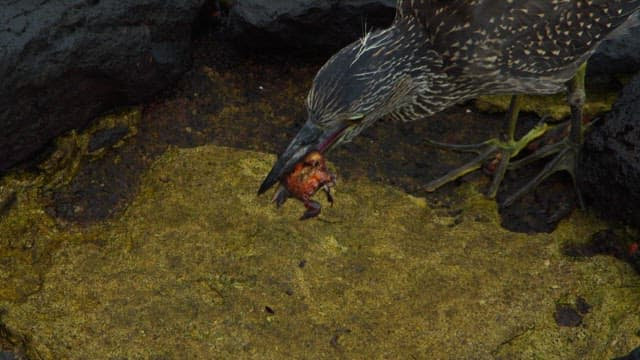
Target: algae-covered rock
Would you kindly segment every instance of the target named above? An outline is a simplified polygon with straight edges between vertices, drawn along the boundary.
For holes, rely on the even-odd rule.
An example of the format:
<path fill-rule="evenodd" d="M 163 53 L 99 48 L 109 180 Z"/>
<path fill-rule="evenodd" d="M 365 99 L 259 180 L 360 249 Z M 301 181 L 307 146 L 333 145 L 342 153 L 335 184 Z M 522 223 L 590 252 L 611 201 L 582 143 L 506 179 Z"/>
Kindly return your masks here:
<path fill-rule="evenodd" d="M 145 176 L 137 197 L 118 218 L 88 227 L 66 226 L 46 234 L 61 239 L 47 266 L 36 269 L 42 285 L 24 297 L 1 297 L 0 306 L 8 310 L 1 320 L 12 333 L 28 338 L 28 354 L 35 359 L 197 359 L 230 358 L 278 359 L 286 358 L 551 359 L 603 359 L 626 353 L 637 344 L 640 322 L 638 277 L 629 266 L 606 256 L 575 261 L 560 254 L 564 243 L 586 240 L 604 225 L 582 213 L 576 213 L 552 234 L 523 235 L 501 229 L 494 201 L 486 200 L 467 184 L 458 195 L 465 199 L 457 209 L 433 208 L 430 203 L 387 186 L 356 179 L 337 183 L 334 207 L 324 206 L 319 219 L 299 221 L 302 204 L 292 200 L 277 210 L 268 197 L 256 197 L 257 187 L 275 159 L 271 155 L 211 146 L 182 150 L 172 149 L 159 158 Z M 575 302 L 579 296 L 591 306 L 578 327 L 559 327 L 553 319 L 557 304 Z M 9 212 L 8 217 L 26 205 L 18 201 Z M 30 236 L 38 237 L 38 228 Z"/>
<path fill-rule="evenodd" d="M 521 111 L 534 113 L 541 117 L 545 117 L 555 120 L 560 120 L 570 115 L 570 109 L 565 94 L 559 94 L 555 95 L 524 95 L 521 104 Z M 591 117 L 605 112 L 610 110 L 618 95 L 617 91 L 597 91 L 593 92 L 588 92 L 588 97 L 584 109 L 585 115 Z M 507 95 L 497 95 L 495 96 L 482 96 L 475 100 L 475 105 L 479 110 L 492 113 L 495 112 L 506 112 L 509 108 L 511 96 Z"/>

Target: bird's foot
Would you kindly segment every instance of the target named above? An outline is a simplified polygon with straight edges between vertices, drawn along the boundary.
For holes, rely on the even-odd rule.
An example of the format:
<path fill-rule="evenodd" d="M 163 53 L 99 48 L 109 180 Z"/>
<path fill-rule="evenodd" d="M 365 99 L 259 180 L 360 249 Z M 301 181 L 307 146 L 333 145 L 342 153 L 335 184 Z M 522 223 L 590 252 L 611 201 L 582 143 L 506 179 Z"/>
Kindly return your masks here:
<path fill-rule="evenodd" d="M 443 176 L 428 183 L 425 187 L 425 191 L 432 192 L 444 185 L 480 168 L 487 162 L 494 162 L 495 169 L 492 182 L 487 192 L 488 198 L 494 198 L 501 183 L 512 158 L 516 156 L 531 142 L 545 134 L 549 126 L 546 122 L 542 121 L 516 142 L 514 139 L 504 141 L 496 138 L 488 140 L 482 143 L 466 145 L 458 145 L 442 143 L 430 140 L 426 140 L 429 144 L 438 147 L 463 152 L 474 152 L 478 154 L 474 159 L 458 168 L 451 171 Z"/>
<path fill-rule="evenodd" d="M 548 144 L 535 151 L 535 152 L 517 161 L 512 162 L 509 166 L 511 170 L 556 154 L 545 166 L 541 172 L 535 177 L 513 194 L 508 197 L 503 203 L 504 206 L 510 206 L 519 198 L 536 187 L 543 181 L 551 175 L 557 172 L 565 170 L 571 175 L 580 207 L 584 210 L 584 203 L 576 182 L 577 166 L 582 145 L 573 141 L 570 137 L 566 137 L 558 142 Z"/>

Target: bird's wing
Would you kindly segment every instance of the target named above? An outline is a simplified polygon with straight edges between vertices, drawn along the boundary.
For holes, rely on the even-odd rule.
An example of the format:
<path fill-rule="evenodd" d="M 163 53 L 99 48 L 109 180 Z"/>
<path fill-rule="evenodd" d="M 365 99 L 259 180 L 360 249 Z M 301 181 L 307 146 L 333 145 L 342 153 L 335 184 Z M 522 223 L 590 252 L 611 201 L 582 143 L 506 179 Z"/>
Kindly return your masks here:
<path fill-rule="evenodd" d="M 501 29 L 500 24 L 492 30 L 506 34 L 512 33 L 502 45 L 501 67 L 518 76 L 554 74 L 571 65 L 576 66 L 587 59 L 603 39 L 626 21 L 628 17 L 640 7 L 640 1 L 618 0 L 568 1 L 520 1 L 521 8 L 515 7 L 510 9 Z"/>
<path fill-rule="evenodd" d="M 431 43 L 431 48 L 441 55 L 446 69 L 451 75 L 470 74 L 479 74 L 496 71 L 507 72 L 523 76 L 551 73 L 578 60 L 595 47 L 610 32 L 620 25 L 635 11 L 640 7 L 640 0 L 544 0 L 400 0 L 397 4 L 396 23 L 409 20 L 416 21 L 421 25 Z"/>

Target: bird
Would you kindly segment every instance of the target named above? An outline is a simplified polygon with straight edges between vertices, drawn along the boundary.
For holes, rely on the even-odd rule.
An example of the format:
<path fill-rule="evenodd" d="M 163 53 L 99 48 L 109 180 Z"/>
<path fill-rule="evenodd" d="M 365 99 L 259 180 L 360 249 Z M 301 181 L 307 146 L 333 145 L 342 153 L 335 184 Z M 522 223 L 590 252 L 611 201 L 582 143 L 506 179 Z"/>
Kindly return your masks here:
<path fill-rule="evenodd" d="M 383 117 L 402 122 L 426 119 L 451 106 L 485 95 L 511 95 L 511 101 L 500 136 L 478 144 L 460 145 L 440 143 L 425 137 L 425 141 L 434 145 L 479 153 L 473 160 L 428 183 L 424 190 L 434 191 L 441 186 L 481 167 L 483 163 L 492 159 L 500 159 L 487 193 L 487 197 L 494 198 L 507 170 L 543 158 L 552 157 L 541 172 L 503 203 L 508 206 L 553 173 L 565 170 L 571 174 L 580 204 L 585 207 L 576 185 L 576 169 L 584 134 L 582 115 L 586 95 L 584 85 L 586 62 L 602 41 L 638 23 L 639 0 L 399 0 L 396 4 L 396 15 L 390 27 L 366 32 L 362 37 L 335 53 L 317 72 L 305 101 L 307 120 L 277 160 L 259 188 L 258 194 L 262 194 L 289 172 L 308 152 L 317 151 L 323 154 L 342 144 L 349 142 L 366 128 Z M 571 109 L 571 133 L 562 140 L 544 147 L 524 159 L 513 160 L 528 143 L 544 134 L 548 129 L 543 121 L 517 140 L 515 135 L 522 94 L 554 94 L 567 90 L 567 99 Z"/>

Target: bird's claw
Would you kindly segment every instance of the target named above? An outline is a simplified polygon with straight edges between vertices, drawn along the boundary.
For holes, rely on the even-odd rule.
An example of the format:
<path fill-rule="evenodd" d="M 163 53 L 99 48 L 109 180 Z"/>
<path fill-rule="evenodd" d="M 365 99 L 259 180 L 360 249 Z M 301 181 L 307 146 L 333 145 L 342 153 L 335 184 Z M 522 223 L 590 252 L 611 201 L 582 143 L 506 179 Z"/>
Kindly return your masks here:
<path fill-rule="evenodd" d="M 427 141 L 435 146 L 451 149 L 457 151 L 470 152 L 474 152 L 478 154 L 474 159 L 441 177 L 430 182 L 425 187 L 426 191 L 431 192 L 448 183 L 476 170 L 481 168 L 486 162 L 493 161 L 497 161 L 497 165 L 493 164 L 495 168 L 492 182 L 487 192 L 488 198 L 494 198 L 501 183 L 511 160 L 521 152 L 529 143 L 543 135 L 548 129 L 549 125 L 544 121 L 540 121 L 539 123 L 518 141 L 510 140 L 505 141 L 495 138 L 486 141 L 481 143 L 468 145 L 457 145 L 440 143 L 432 140 Z"/>
<path fill-rule="evenodd" d="M 534 153 L 518 161 L 512 163 L 510 167 L 516 168 L 533 162 L 546 157 L 556 154 L 545 166 L 543 170 L 535 177 L 513 194 L 508 197 L 502 204 L 505 206 L 510 206 L 519 198 L 536 187 L 543 181 L 551 175 L 557 172 L 564 170 L 568 172 L 571 176 L 578 200 L 580 208 L 585 209 L 584 202 L 576 183 L 577 166 L 580 153 L 581 145 L 574 142 L 568 137 L 566 137 L 559 142 L 546 145 L 541 148 Z"/>

